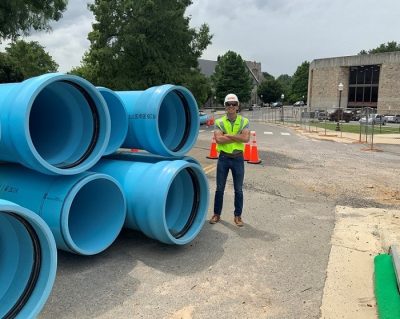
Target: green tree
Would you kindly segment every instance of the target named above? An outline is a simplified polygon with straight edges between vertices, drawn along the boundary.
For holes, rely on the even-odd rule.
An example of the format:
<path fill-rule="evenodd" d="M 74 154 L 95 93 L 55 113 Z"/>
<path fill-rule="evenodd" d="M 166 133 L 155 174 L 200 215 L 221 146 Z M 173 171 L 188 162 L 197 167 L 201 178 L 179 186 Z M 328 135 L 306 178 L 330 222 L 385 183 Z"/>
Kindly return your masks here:
<path fill-rule="evenodd" d="M 264 103 L 271 103 L 279 100 L 281 96 L 283 89 L 281 83 L 276 80 L 272 78 L 267 78 L 262 82 L 258 88 L 257 94 L 260 96 L 262 95 L 262 99 Z"/>
<path fill-rule="evenodd" d="M 282 89 L 281 95 L 283 93 L 285 96 L 286 97 L 290 99 L 291 94 L 292 78 L 292 77 L 286 74 L 283 74 L 278 77 L 277 77 L 276 81 L 281 85 Z"/>
<path fill-rule="evenodd" d="M 246 65 L 240 55 L 232 51 L 229 51 L 222 56 L 218 56 L 215 72 L 212 77 L 212 80 L 214 84 L 217 101 L 222 104 L 226 95 L 230 93 L 235 93 L 241 102 L 246 102 L 250 100 L 252 87 L 252 82 Z"/>
<path fill-rule="evenodd" d="M 2 39 L 15 39 L 22 34 L 27 35 L 32 30 L 50 30 L 49 21 L 52 20 L 58 21 L 62 17 L 62 13 L 66 8 L 68 0 L 48 0 L 44 1 L 32 0 L 1 0 L 0 5 L 0 43 Z"/>
<path fill-rule="evenodd" d="M 15 67 L 22 75 L 24 79 L 50 72 L 56 72 L 59 66 L 37 41 L 26 42 L 22 40 L 18 40 L 10 44 L 6 48 L 6 52 L 11 62 Z"/>
<path fill-rule="evenodd" d="M 88 35 L 91 45 L 84 57 L 80 68 L 75 68 L 72 72 L 81 72 L 84 77 L 96 84 L 119 90 L 132 89 L 144 89 L 149 87 L 166 83 L 182 84 L 196 80 L 189 80 L 190 76 L 199 76 L 192 70 L 198 67 L 197 59 L 211 42 L 212 37 L 209 32 L 209 27 L 204 23 L 199 29 L 189 28 L 190 18 L 184 16 L 186 8 L 191 4 L 191 0 L 121 0 L 117 1 L 101 0 L 96 0 L 89 7 L 94 14 L 96 21 L 93 25 L 93 29 Z"/>
<path fill-rule="evenodd" d="M 22 74 L 20 70 L 17 69 L 17 68 L 10 59 L 7 53 L 0 52 L 0 83 L 7 83 L 20 82 L 24 79 Z"/>
<path fill-rule="evenodd" d="M 272 75 L 267 72 L 262 72 L 262 73 L 264 77 L 264 79 L 275 79 L 273 75 Z"/>
<path fill-rule="evenodd" d="M 384 43 L 373 49 L 367 50 L 369 51 L 363 50 L 362 50 L 357 54 L 359 55 L 372 54 L 388 52 L 400 51 L 400 42 L 399 44 L 395 41 L 391 41 L 386 43 Z"/>
<path fill-rule="evenodd" d="M 210 79 L 201 73 L 199 69 L 192 69 L 185 80 L 183 81 L 183 85 L 189 89 L 196 99 L 199 106 L 204 105 L 206 101 L 210 98 L 212 94 L 212 90 L 211 83 Z"/>
<path fill-rule="evenodd" d="M 300 66 L 298 66 L 292 78 L 292 83 L 290 97 L 290 101 L 293 101 L 302 100 L 304 95 L 304 99 L 306 99 L 308 91 L 308 86 L 309 68 L 310 64 L 308 61 L 304 61 Z"/>

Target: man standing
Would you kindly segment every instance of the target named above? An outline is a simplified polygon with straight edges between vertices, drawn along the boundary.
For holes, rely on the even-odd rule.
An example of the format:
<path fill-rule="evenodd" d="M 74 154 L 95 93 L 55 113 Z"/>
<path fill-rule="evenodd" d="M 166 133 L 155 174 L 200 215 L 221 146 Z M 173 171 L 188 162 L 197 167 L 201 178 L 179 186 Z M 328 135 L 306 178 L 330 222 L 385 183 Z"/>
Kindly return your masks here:
<path fill-rule="evenodd" d="M 217 145 L 217 150 L 219 154 L 216 179 L 216 188 L 214 206 L 214 214 L 210 220 L 211 224 L 219 223 L 223 205 L 223 199 L 226 182 L 229 171 L 231 169 L 234 185 L 234 221 L 237 226 L 241 227 L 244 225 L 241 217 L 243 206 L 243 193 L 242 189 L 244 177 L 244 157 L 243 159 L 244 143 L 248 142 L 250 138 L 249 121 L 248 119 L 237 114 L 239 107 L 239 102 L 238 97 L 234 94 L 228 94 L 225 98 L 224 103 L 226 115 L 220 118 L 215 121 L 215 129 L 214 134 Z"/>

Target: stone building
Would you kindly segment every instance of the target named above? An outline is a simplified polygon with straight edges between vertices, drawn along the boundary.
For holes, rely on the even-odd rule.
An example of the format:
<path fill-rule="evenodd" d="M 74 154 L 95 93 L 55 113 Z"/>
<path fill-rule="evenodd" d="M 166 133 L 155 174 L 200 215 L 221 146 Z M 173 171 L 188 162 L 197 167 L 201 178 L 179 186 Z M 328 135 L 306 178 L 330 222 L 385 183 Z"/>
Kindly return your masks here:
<path fill-rule="evenodd" d="M 312 109 L 338 108 L 340 103 L 340 107 L 345 108 L 355 108 L 370 107 L 376 109 L 377 113 L 382 114 L 400 114 L 400 52 L 390 52 L 386 53 L 374 54 L 330 58 L 313 60 L 310 65 L 309 71 L 308 92 L 308 106 Z M 343 89 L 341 95 L 338 89 L 339 82 L 343 84 Z"/>
<path fill-rule="evenodd" d="M 257 92 L 258 87 L 264 79 L 263 74 L 261 70 L 261 63 L 249 61 L 245 61 L 248 70 L 251 77 L 253 86 L 251 96 L 250 104 L 259 104 L 260 102 L 258 97 Z M 215 72 L 216 64 L 217 66 L 217 61 L 201 59 L 198 59 L 199 67 L 201 72 L 209 78 Z M 211 101 L 206 102 L 209 104 Z"/>

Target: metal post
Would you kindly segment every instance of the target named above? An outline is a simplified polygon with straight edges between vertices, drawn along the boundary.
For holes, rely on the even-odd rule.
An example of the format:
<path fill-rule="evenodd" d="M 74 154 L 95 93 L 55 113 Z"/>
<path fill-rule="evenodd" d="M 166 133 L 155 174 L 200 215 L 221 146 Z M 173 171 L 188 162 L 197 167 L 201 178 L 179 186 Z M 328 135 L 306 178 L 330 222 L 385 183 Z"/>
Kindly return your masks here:
<path fill-rule="evenodd" d="M 338 87 L 339 93 L 339 105 L 337 117 L 337 122 L 336 131 L 341 131 L 340 125 L 339 121 L 340 123 L 339 115 L 341 118 L 341 96 L 344 86 L 342 83 L 339 83 Z"/>
<path fill-rule="evenodd" d="M 341 95 L 342 91 L 340 89 L 339 94 L 339 106 L 338 110 L 337 119 L 336 131 L 340 131 L 341 130 L 340 127 L 339 121 L 340 121 L 339 117 L 341 114 Z"/>

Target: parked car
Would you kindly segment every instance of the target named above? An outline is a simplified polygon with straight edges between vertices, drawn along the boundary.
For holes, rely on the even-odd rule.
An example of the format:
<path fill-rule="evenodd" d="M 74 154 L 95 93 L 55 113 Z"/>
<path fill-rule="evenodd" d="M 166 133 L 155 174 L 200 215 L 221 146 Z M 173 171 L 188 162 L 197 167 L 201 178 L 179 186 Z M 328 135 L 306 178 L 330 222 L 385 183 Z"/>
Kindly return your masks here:
<path fill-rule="evenodd" d="M 253 111 L 254 107 L 254 105 L 249 105 L 248 109 L 249 111 Z"/>
<path fill-rule="evenodd" d="M 203 111 L 199 111 L 200 126 L 201 125 L 206 124 L 210 117 L 211 116 Z"/>
<path fill-rule="evenodd" d="M 398 115 L 386 115 L 385 117 L 388 123 L 400 123 L 400 114 L 396 114 Z"/>
<path fill-rule="evenodd" d="M 275 102 L 271 104 L 271 106 L 272 108 L 281 107 L 283 106 L 282 102 Z"/>
<path fill-rule="evenodd" d="M 298 101 L 294 103 L 293 106 L 297 107 L 301 107 L 305 105 L 304 101 Z"/>
<path fill-rule="evenodd" d="M 351 111 L 349 111 L 341 109 L 333 109 L 335 110 L 328 111 L 328 117 L 329 121 L 344 121 L 347 123 L 351 121 L 353 115 Z"/>
<path fill-rule="evenodd" d="M 352 110 L 352 119 L 350 120 L 355 121 L 359 121 L 362 115 L 362 110 Z"/>
<path fill-rule="evenodd" d="M 328 120 L 329 119 L 328 114 L 327 112 L 323 111 L 319 111 L 317 114 L 317 119 L 320 121 Z"/>
<path fill-rule="evenodd" d="M 360 124 L 375 125 L 379 124 L 384 125 L 385 125 L 387 121 L 385 116 L 377 114 L 370 114 L 368 117 L 368 121 L 366 116 L 363 117 L 359 120 Z"/>

